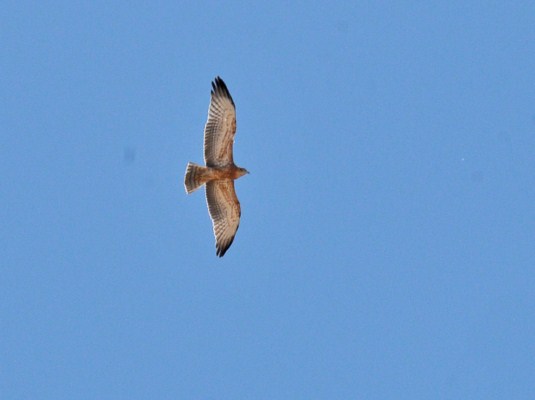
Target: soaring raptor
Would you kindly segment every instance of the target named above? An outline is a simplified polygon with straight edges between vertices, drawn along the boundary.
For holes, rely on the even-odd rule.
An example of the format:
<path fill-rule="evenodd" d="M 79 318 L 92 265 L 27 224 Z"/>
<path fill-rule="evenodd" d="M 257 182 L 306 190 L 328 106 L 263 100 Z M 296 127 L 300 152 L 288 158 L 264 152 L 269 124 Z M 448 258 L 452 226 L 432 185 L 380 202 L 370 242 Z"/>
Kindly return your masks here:
<path fill-rule="evenodd" d="M 213 223 L 213 227 L 216 243 L 216 255 L 222 257 L 231 245 L 238 229 L 241 215 L 241 210 L 234 186 L 234 180 L 248 173 L 247 169 L 235 166 L 233 158 L 233 146 L 236 129 L 236 118 L 235 105 L 226 85 L 220 77 L 216 77 L 212 84 L 211 99 L 208 114 L 208 118 L 204 131 L 204 158 L 206 166 L 202 166 L 189 162 L 187 166 L 185 177 L 185 188 L 188 195 L 206 183 L 206 197 L 209 213 Z"/>

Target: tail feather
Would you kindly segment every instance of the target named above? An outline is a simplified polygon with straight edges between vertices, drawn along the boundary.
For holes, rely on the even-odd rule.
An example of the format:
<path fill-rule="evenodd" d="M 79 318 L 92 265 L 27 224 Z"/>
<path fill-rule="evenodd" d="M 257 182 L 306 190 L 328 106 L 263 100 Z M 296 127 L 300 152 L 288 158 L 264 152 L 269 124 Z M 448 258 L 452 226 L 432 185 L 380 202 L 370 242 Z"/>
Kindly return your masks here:
<path fill-rule="evenodd" d="M 187 166 L 184 183 L 186 191 L 189 194 L 201 187 L 206 181 L 206 173 L 208 169 L 205 167 L 189 162 Z"/>

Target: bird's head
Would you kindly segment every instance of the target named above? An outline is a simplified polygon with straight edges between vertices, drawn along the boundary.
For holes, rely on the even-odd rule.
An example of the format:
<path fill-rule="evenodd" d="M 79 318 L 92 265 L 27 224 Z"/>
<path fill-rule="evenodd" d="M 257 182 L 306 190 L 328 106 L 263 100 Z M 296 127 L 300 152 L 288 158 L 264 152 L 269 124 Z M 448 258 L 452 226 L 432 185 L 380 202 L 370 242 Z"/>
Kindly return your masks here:
<path fill-rule="evenodd" d="M 243 176 L 250 173 L 248 172 L 250 171 L 248 171 L 244 168 L 239 167 L 238 169 L 239 177 Z"/>

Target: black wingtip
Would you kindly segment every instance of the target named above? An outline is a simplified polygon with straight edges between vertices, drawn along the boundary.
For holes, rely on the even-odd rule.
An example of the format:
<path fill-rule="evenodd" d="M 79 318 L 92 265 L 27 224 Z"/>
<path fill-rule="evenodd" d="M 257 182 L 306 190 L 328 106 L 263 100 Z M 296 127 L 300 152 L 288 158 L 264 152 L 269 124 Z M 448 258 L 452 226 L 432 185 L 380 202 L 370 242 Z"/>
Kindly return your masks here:
<path fill-rule="evenodd" d="M 216 249 L 216 255 L 221 258 L 222 257 L 223 257 L 226 252 L 227 251 L 229 247 L 224 247 L 226 248 L 221 247 Z"/>
<path fill-rule="evenodd" d="M 219 246 L 216 245 L 216 255 L 219 257 L 223 257 L 232 244 L 234 240 L 235 236 L 230 239 L 230 240 L 227 244 Z"/>
<path fill-rule="evenodd" d="M 216 76 L 216 77 L 212 82 L 212 89 L 211 94 L 214 95 L 216 94 L 225 97 L 227 97 L 232 103 L 234 106 L 234 103 L 229 91 L 225 83 L 220 76 Z"/>

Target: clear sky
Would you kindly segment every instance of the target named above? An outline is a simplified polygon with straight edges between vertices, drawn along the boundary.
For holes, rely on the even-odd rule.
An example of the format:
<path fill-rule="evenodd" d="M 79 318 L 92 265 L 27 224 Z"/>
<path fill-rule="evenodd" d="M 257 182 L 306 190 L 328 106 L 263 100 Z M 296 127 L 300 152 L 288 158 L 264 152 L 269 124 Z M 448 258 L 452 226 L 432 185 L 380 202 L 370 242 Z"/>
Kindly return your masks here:
<path fill-rule="evenodd" d="M 0 8 L 0 398 L 10 399 L 534 399 L 535 388 L 535 5 L 531 2 L 458 1 L 424 2 L 109 2 L 6 2 Z M 233 245 L 222 259 L 217 258 L 203 191 L 186 196 L 182 180 L 187 162 L 203 161 L 202 142 L 212 79 L 218 74 L 225 80 L 237 106 L 236 163 L 252 172 L 235 183 L 242 208 L 242 221 Z"/>

